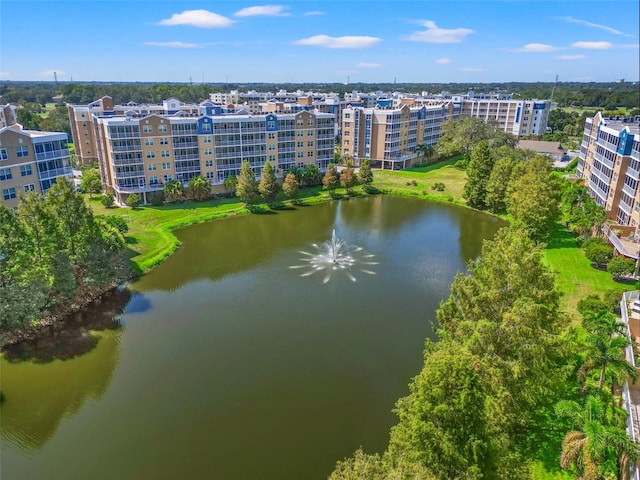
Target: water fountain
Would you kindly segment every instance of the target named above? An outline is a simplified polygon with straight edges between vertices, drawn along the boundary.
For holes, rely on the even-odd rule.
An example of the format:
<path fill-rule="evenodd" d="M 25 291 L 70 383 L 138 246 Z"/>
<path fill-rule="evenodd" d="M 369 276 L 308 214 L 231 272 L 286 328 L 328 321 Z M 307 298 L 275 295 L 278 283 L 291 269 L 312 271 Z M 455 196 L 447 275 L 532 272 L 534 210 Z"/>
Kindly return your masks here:
<path fill-rule="evenodd" d="M 323 283 L 327 283 L 331 278 L 332 273 L 336 271 L 342 271 L 351 281 L 355 282 L 356 278 L 350 271 L 352 267 L 364 265 L 371 266 L 379 263 L 371 260 L 375 255 L 364 253 L 362 247 L 347 245 L 345 241 L 337 238 L 335 230 L 333 228 L 331 240 L 326 241 L 319 245 L 315 243 L 311 245 L 317 250 L 314 252 L 300 251 L 305 257 L 300 259 L 305 264 L 292 266 L 289 268 L 296 269 L 306 268 L 308 270 L 300 275 L 306 277 L 318 272 L 324 272 Z M 371 275 L 375 275 L 374 271 L 359 267 L 359 271 Z"/>

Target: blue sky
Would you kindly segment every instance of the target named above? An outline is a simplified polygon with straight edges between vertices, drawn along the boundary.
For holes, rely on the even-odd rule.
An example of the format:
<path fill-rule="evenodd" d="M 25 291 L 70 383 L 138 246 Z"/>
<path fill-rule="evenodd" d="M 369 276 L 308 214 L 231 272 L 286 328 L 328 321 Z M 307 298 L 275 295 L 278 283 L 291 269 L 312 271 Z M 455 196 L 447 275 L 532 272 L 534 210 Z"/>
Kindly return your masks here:
<path fill-rule="evenodd" d="M 212 82 L 346 82 L 393 82 L 455 82 L 552 81 L 557 73 L 562 81 L 610 81 L 620 78 L 637 82 L 639 75 L 638 29 L 639 8 L 637 0 L 609 1 L 429 1 L 371 0 L 259 2 L 205 0 L 201 1 L 70 0 L 62 1 L 2 0 L 0 4 L 0 80 L 53 80 L 53 70 L 61 81 L 129 81 Z"/>

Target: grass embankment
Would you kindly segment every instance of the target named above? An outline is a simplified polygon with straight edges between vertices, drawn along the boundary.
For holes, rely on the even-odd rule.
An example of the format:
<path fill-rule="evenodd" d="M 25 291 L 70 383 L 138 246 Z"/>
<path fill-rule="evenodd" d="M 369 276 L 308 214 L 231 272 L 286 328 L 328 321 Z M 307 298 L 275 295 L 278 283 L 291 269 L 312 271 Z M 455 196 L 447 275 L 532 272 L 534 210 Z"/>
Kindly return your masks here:
<path fill-rule="evenodd" d="M 600 295 L 609 292 L 621 293 L 634 288 L 632 283 L 615 282 L 608 272 L 593 268 L 590 261 L 585 257 L 583 251 L 578 246 L 572 233 L 557 223 L 547 243 L 547 247 L 544 251 L 544 259 L 551 269 L 557 272 L 556 283 L 559 289 L 564 295 L 562 301 L 563 310 L 570 314 L 576 323 L 578 319 L 577 304 L 580 299 L 592 294 Z"/>

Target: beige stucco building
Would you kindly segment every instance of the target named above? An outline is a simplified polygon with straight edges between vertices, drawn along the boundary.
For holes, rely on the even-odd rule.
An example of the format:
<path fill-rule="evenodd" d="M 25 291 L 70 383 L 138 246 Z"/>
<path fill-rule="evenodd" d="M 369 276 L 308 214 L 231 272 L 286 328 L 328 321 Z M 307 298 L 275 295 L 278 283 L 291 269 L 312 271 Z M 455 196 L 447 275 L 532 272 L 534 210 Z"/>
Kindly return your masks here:
<path fill-rule="evenodd" d="M 577 170 L 577 177 L 582 178 L 590 193 L 597 203 L 605 208 L 606 214 L 614 224 L 605 228 L 610 240 L 621 254 L 634 258 L 638 258 L 640 215 L 640 194 L 638 186 L 640 179 L 640 117 L 626 118 L 606 118 L 599 111 L 594 117 L 586 119 L 584 133 L 581 145 Z"/>

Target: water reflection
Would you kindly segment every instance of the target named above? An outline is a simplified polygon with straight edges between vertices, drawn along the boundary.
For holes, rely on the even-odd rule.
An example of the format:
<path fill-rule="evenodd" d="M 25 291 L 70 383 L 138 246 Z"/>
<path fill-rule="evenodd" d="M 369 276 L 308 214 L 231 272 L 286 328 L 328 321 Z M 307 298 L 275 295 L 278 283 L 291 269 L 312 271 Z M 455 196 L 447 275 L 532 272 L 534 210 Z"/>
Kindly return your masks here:
<path fill-rule="evenodd" d="M 125 309 L 131 297 L 131 293 L 127 289 L 107 295 L 101 303 L 93 305 L 84 311 L 73 316 L 65 329 L 59 330 L 52 329 L 36 341 L 26 341 L 6 349 L 4 358 L 0 359 L 2 371 L 2 392 L 4 400 L 0 406 L 1 423 L 0 430 L 3 438 L 27 450 L 39 449 L 52 437 L 63 417 L 76 414 L 88 399 L 99 399 L 106 391 L 118 362 L 122 329 L 118 317 Z M 96 330 L 92 335 L 89 329 Z M 38 363 L 20 360 L 33 360 Z"/>

